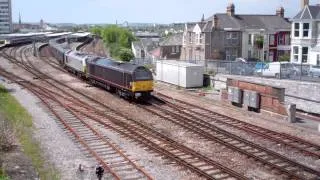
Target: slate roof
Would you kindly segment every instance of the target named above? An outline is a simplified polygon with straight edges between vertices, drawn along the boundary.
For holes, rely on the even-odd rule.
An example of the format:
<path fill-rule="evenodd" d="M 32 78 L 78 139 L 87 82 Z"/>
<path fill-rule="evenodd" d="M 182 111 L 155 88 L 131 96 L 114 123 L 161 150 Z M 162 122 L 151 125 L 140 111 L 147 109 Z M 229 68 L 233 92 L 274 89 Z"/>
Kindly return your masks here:
<path fill-rule="evenodd" d="M 206 19 L 206 24 L 203 26 L 199 26 L 202 27 L 202 32 L 211 32 L 214 25 L 214 16 L 217 16 L 218 20 L 218 25 L 220 29 L 226 29 L 242 31 L 248 29 L 263 29 L 267 30 L 274 31 L 281 29 L 287 29 L 289 32 L 291 29 L 291 24 L 287 18 L 283 18 L 279 16 L 275 15 L 239 15 L 229 16 L 228 14 L 224 13 L 217 13 Z"/>
<path fill-rule="evenodd" d="M 306 6 L 292 19 L 295 20 L 312 19 L 316 19 L 320 20 L 320 6 L 312 6 L 308 5 L 310 6 Z"/>
<path fill-rule="evenodd" d="M 178 33 L 176 34 L 175 34 L 165 39 L 161 42 L 160 41 L 160 46 L 173 46 L 182 45 L 183 38 L 183 34 L 182 33 Z"/>
<path fill-rule="evenodd" d="M 157 41 L 152 40 L 152 38 L 144 38 L 142 39 L 141 39 L 137 41 L 133 42 L 133 46 L 137 49 L 147 49 L 145 50 L 149 51 L 157 47 L 158 47 L 158 41 Z"/>
<path fill-rule="evenodd" d="M 215 15 L 219 18 L 218 19 L 219 28 L 226 29 L 224 28 L 229 28 L 241 30 L 250 29 L 264 29 L 269 30 L 286 29 L 290 30 L 291 28 L 291 24 L 288 19 L 280 17 L 276 15 L 240 15 L 230 16 L 226 14 L 217 14 Z"/>

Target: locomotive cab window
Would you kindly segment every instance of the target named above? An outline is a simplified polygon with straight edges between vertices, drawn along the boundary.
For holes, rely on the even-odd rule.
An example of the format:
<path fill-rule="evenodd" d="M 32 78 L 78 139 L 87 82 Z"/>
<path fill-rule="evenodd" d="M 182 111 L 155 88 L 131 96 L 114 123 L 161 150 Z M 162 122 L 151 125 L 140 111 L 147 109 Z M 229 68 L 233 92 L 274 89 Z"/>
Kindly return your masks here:
<path fill-rule="evenodd" d="M 134 72 L 134 80 L 152 80 L 153 78 L 151 73 L 147 68 L 143 67 L 138 67 Z"/>

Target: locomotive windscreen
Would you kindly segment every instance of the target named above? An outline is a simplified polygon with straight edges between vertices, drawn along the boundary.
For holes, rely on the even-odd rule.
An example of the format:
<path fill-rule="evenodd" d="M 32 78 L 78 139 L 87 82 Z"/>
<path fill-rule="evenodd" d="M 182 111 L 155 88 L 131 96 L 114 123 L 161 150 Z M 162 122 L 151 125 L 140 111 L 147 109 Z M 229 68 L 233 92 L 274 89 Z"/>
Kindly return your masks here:
<path fill-rule="evenodd" d="M 139 67 L 135 70 L 134 75 L 134 79 L 137 80 L 151 80 L 153 79 L 151 71 L 144 67 Z"/>

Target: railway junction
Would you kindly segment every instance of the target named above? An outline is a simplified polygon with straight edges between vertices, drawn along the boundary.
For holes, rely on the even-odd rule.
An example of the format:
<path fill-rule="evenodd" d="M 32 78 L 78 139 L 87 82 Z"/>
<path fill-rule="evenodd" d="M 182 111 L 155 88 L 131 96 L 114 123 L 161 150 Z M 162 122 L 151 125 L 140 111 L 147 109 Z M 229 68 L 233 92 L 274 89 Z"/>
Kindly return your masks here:
<path fill-rule="evenodd" d="M 95 179 L 95 164 L 101 164 L 105 170 L 104 179 L 320 179 L 320 134 L 315 130 L 289 123 L 278 116 L 274 116 L 241 110 L 225 102 L 214 101 L 161 82 L 154 82 L 153 91 L 149 99 L 141 101 L 134 101 L 118 97 L 129 90 L 133 91 L 142 87 L 150 86 L 140 82 L 136 75 L 132 78 L 135 82 L 118 87 L 115 82 L 103 81 L 96 77 L 93 82 L 87 79 L 92 74 L 81 74 L 67 68 L 72 60 L 64 57 L 60 60 L 47 42 L 33 44 L 21 44 L 2 47 L 0 54 L 0 75 L 3 80 L 1 84 L 10 89 L 14 89 L 14 95 L 33 117 L 35 129 L 34 136 L 39 141 L 45 156 L 61 173 L 61 179 Z M 91 38 L 87 35 L 77 34 L 69 37 L 76 40 L 57 43 L 60 49 L 65 49 L 81 51 L 90 51 L 92 44 Z M 80 164 L 85 168 L 81 173 L 78 168 Z M 36 48 L 38 56 L 34 56 L 34 48 Z M 63 36 L 59 35 L 60 39 L 69 39 Z M 93 56 L 96 52 L 92 51 L 89 56 Z M 142 93 L 141 89 L 133 94 Z M 134 67 L 142 71 L 140 67 Z"/>

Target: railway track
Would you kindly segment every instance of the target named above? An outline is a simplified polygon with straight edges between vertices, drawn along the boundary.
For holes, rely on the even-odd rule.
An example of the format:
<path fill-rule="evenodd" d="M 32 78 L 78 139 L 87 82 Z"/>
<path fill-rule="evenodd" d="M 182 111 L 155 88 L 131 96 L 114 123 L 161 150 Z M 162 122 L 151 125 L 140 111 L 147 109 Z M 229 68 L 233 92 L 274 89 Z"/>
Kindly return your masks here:
<path fill-rule="evenodd" d="M 208 179 L 218 179 L 222 178 L 231 179 L 247 179 L 244 176 L 232 170 L 227 168 L 216 162 L 184 146 L 162 134 L 118 112 L 113 110 L 96 100 L 72 89 L 75 92 L 79 95 L 79 97 L 70 94 L 70 90 L 62 89 L 62 85 L 55 85 L 53 86 L 60 87 L 53 90 L 49 85 L 45 85 L 46 93 L 42 95 L 48 94 L 53 97 L 50 99 L 56 101 L 61 100 L 60 103 L 64 103 L 69 111 L 69 113 L 72 113 L 80 119 L 84 119 L 88 118 L 95 122 L 97 122 L 106 127 L 134 141 L 169 160 L 169 161 L 174 162 L 190 170 L 195 173 Z M 16 82 L 24 86 L 25 79 L 20 78 L 20 80 Z M 84 99 L 91 100 L 90 104 L 79 99 L 80 96 Z M 5 76 L 2 71 L 2 75 L 9 78 L 14 76 L 8 72 Z M 46 78 L 42 78 L 42 82 L 45 81 L 49 84 L 53 82 L 47 82 Z M 41 77 L 45 75 L 38 72 L 37 76 Z M 70 126 L 72 126 L 72 122 L 65 121 Z M 59 109 L 56 111 L 57 115 L 60 111 Z M 30 64 L 27 69 L 32 67 Z M 74 126 L 74 132 L 77 132 Z M 32 69 L 31 72 L 36 70 Z M 54 81 L 51 78 L 50 81 Z M 34 83 L 32 86 L 36 86 Z M 80 136 L 79 134 L 74 136 Z"/>
<path fill-rule="evenodd" d="M 279 143 L 283 145 L 287 146 L 293 149 L 304 153 L 312 156 L 320 160 L 320 145 L 310 142 L 300 138 L 283 133 L 281 133 L 264 128 L 233 118 L 214 112 L 199 106 L 194 105 L 190 103 L 176 99 L 172 99 L 172 98 L 166 95 L 159 93 L 156 95 L 168 104 L 179 107 L 179 109 L 191 115 L 200 117 L 207 122 L 213 124 L 218 124 L 224 126 L 230 127 L 255 135 L 257 135 L 261 137 L 269 140 L 278 144 Z"/>
<path fill-rule="evenodd" d="M 227 131 L 204 120 L 202 115 L 197 114 L 187 113 L 188 108 L 185 109 L 175 104 L 169 103 L 168 101 L 165 103 L 147 103 L 147 105 L 138 105 L 142 108 L 162 118 L 180 126 L 189 131 L 198 135 L 201 137 L 213 142 L 216 142 L 233 150 L 254 159 L 259 162 L 265 165 L 277 170 L 283 174 L 285 174 L 290 178 L 300 179 L 313 178 L 320 178 L 320 171 L 316 170 L 292 160 L 282 155 L 263 147 L 259 145 L 246 140 Z"/>

